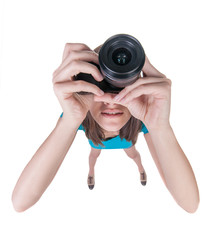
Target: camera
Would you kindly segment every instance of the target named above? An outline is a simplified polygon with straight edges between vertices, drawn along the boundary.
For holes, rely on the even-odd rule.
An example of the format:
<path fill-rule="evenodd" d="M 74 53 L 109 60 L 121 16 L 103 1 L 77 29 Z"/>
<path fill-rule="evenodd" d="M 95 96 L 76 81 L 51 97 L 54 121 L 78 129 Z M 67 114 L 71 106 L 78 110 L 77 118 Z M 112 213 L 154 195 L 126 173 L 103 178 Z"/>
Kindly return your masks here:
<path fill-rule="evenodd" d="M 103 81 L 99 82 L 94 79 L 91 74 L 80 73 L 75 76 L 75 80 L 83 80 L 91 83 L 97 86 L 106 93 L 118 93 L 124 88 L 129 85 L 134 83 L 140 76 L 141 71 L 144 65 L 146 57 L 142 46 L 138 40 L 132 36 L 127 34 L 118 34 L 111 37 L 105 41 L 101 48 L 99 52 L 99 66 L 95 63 L 89 62 L 97 67 L 104 77 Z M 79 92 L 84 93 L 85 92 Z"/>

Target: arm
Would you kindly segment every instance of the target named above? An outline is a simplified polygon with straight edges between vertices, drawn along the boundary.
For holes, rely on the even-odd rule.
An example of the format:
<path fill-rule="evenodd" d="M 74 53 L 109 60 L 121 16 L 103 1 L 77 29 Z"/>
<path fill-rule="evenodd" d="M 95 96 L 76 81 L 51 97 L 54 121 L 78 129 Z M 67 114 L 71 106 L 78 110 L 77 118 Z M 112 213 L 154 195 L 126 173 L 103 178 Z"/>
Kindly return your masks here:
<path fill-rule="evenodd" d="M 74 76 L 80 72 L 92 74 L 93 77 L 98 81 L 102 81 L 103 77 L 96 66 L 87 62 L 93 62 L 98 63 L 98 55 L 92 51 L 86 44 L 73 43 L 71 44 L 66 44 L 61 65 L 56 70 L 53 74 L 53 88 L 63 110 L 64 114 L 62 118 L 60 118 L 55 128 L 34 155 L 23 171 L 16 185 L 12 195 L 12 200 L 15 210 L 20 211 L 24 211 L 30 207 L 38 201 L 55 176 L 76 135 L 77 129 L 84 120 L 93 100 L 93 95 L 100 95 L 104 94 L 98 87 L 90 83 L 83 81 L 74 81 Z M 82 91 L 93 93 L 86 95 L 78 95 Z"/>
<path fill-rule="evenodd" d="M 146 141 L 151 155 L 159 172 L 160 175 L 165 185 L 166 185 L 166 182 L 164 177 L 163 172 L 161 168 L 157 154 L 153 143 L 151 138 L 150 133 L 146 133 L 145 135 L 144 133 L 144 137 Z"/>
<path fill-rule="evenodd" d="M 149 149 L 161 175 L 166 186 L 176 201 L 182 208 L 188 212 L 192 213 L 196 211 L 198 207 L 199 201 L 199 193 L 198 188 L 194 174 L 190 164 L 188 160 L 176 139 L 173 130 L 169 124 L 169 127 L 161 129 L 150 129 L 149 134 L 145 134 L 144 136 L 147 142 Z"/>
<path fill-rule="evenodd" d="M 189 162 L 177 141 L 169 122 L 171 101 L 171 89 L 172 81 L 167 78 L 151 65 L 146 55 L 146 60 L 142 70 L 143 72 L 143 77 L 141 77 L 134 83 L 124 88 L 119 94 L 114 97 L 114 102 L 125 106 L 134 117 L 142 121 L 149 130 L 149 134 L 146 134 L 145 138 L 147 142 L 152 156 L 156 164 L 166 186 L 178 204 L 185 210 L 192 213 L 196 211 L 199 203 L 199 192 L 195 177 Z"/>
<path fill-rule="evenodd" d="M 71 145 L 76 135 L 80 123 L 74 123 L 72 119 L 66 119 L 65 116 L 58 120 L 58 122 L 55 128 L 44 142 L 39 148 L 34 155 L 23 171 L 16 185 L 12 195 L 12 200 L 14 207 L 16 211 L 20 212 L 24 211 L 29 208 L 36 203 L 49 185 L 55 176 Z"/>

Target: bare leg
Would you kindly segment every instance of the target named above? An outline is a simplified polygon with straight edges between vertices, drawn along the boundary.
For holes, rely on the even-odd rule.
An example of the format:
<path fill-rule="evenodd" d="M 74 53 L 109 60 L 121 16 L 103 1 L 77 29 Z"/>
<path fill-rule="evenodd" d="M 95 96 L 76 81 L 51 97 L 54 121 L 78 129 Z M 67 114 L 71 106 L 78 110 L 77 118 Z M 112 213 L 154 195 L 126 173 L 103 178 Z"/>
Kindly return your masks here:
<path fill-rule="evenodd" d="M 124 150 L 128 156 L 129 157 L 134 160 L 138 167 L 138 169 L 140 173 L 144 171 L 144 168 L 142 164 L 140 155 L 138 151 L 136 150 L 135 145 L 129 148 L 125 149 Z"/>
<path fill-rule="evenodd" d="M 89 174 L 90 176 L 94 176 L 94 169 L 97 159 L 99 156 L 101 152 L 101 149 L 96 149 L 91 147 L 91 151 L 89 157 Z"/>

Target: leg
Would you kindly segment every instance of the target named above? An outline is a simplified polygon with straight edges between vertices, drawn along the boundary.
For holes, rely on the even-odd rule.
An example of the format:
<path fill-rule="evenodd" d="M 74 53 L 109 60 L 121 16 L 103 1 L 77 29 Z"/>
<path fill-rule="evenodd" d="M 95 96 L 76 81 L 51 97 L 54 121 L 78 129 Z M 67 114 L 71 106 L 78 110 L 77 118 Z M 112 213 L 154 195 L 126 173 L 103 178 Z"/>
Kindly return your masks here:
<path fill-rule="evenodd" d="M 101 149 L 96 149 L 91 147 L 91 151 L 89 157 L 89 175 L 92 176 L 94 175 L 94 169 L 97 159 L 99 156 L 101 152 Z"/>
<path fill-rule="evenodd" d="M 141 158 L 139 152 L 136 150 L 135 145 L 129 148 L 125 149 L 124 150 L 128 156 L 129 157 L 134 160 L 138 167 L 139 172 L 143 172 L 144 170 L 143 166 L 141 162 Z"/>

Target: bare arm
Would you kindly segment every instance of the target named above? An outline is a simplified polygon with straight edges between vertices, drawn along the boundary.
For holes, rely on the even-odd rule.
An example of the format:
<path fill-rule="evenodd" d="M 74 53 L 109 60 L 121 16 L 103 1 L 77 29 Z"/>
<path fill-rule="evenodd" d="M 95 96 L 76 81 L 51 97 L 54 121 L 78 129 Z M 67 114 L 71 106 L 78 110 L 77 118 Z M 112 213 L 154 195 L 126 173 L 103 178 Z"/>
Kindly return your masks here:
<path fill-rule="evenodd" d="M 74 76 L 80 72 L 89 73 L 98 81 L 102 81 L 103 77 L 96 66 L 88 62 L 98 63 L 98 55 L 92 51 L 86 44 L 70 43 L 65 45 L 64 53 L 62 62 L 53 74 L 53 79 L 52 79 L 54 91 L 58 99 L 64 113 L 63 117 L 60 118 L 55 128 L 44 142 L 39 148 L 34 155 L 23 171 L 16 185 L 12 195 L 12 200 L 15 210 L 19 212 L 24 211 L 36 203 L 54 178 L 74 139 L 78 128 L 85 118 L 93 99 L 93 95 L 100 95 L 104 94 L 98 87 L 90 83 L 83 81 L 74 81 Z M 87 95 L 78 95 L 82 91 L 92 93 Z"/>
<path fill-rule="evenodd" d="M 154 160 L 164 181 L 166 186 L 176 201 L 182 208 L 188 212 L 192 213 L 196 211 L 198 207 L 199 201 L 199 193 L 198 188 L 194 174 L 191 166 L 188 160 L 176 139 L 173 130 L 169 124 L 169 128 L 159 129 L 154 129 L 149 131 L 149 133 L 144 135 L 148 145 L 149 149 Z"/>
<path fill-rule="evenodd" d="M 151 155 L 155 163 L 161 177 L 165 185 L 166 185 L 166 183 L 163 173 L 162 169 L 160 165 L 158 157 L 153 143 L 151 138 L 150 133 L 146 133 L 145 135 L 144 133 L 144 137 L 146 141 Z"/>
<path fill-rule="evenodd" d="M 55 176 L 69 149 L 76 135 L 76 133 L 80 123 L 76 123 L 71 119 L 66 119 L 63 115 L 63 117 L 59 119 L 57 125 L 48 137 L 39 148 L 34 155 L 23 171 L 14 189 L 12 196 L 12 200 L 14 207 L 16 211 L 20 212 L 24 211 L 29 208 L 37 202 L 40 198 Z"/>

